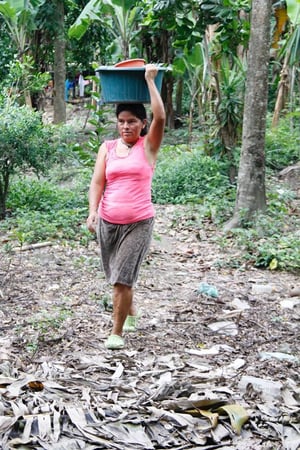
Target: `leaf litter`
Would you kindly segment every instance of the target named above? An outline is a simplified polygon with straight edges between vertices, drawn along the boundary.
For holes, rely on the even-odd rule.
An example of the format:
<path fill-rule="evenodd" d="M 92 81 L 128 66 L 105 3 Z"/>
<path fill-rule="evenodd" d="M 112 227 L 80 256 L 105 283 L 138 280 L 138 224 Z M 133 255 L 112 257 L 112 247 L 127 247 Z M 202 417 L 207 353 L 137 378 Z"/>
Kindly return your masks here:
<path fill-rule="evenodd" d="M 123 450 L 178 449 L 282 449 L 295 450 L 300 447 L 299 328 L 299 280 L 296 274 L 276 273 L 247 267 L 231 268 L 222 263 L 225 254 L 216 245 L 213 236 L 216 232 L 210 224 L 202 231 L 184 221 L 188 209 L 178 206 L 158 206 L 154 237 L 150 251 L 143 265 L 135 295 L 140 316 L 138 332 L 125 334 L 126 348 L 119 351 L 105 350 L 103 343 L 111 328 L 111 309 L 110 288 L 105 281 L 99 265 L 99 252 L 95 240 L 86 248 L 57 243 L 3 255 L 0 265 L 1 316 L 0 353 L 0 441 L 3 449 L 119 449 Z"/>

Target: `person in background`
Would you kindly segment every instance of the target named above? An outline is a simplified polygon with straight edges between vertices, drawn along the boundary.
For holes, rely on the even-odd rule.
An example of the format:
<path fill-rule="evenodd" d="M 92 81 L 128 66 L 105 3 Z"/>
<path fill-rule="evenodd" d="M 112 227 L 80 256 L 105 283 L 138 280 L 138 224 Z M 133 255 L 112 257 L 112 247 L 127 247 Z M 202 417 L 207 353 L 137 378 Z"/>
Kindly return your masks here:
<path fill-rule="evenodd" d="M 87 227 L 92 232 L 98 231 L 102 263 L 106 278 L 113 287 L 113 325 L 111 333 L 105 343 L 107 349 L 120 349 L 124 347 L 123 331 L 135 331 L 137 323 L 137 316 L 133 301 L 133 291 L 141 265 L 150 245 L 154 221 L 155 211 L 151 199 L 151 184 L 159 149 L 163 138 L 165 122 L 165 109 L 159 92 L 155 84 L 157 69 L 154 64 L 146 64 L 145 69 L 145 79 L 149 90 L 152 115 L 151 123 L 147 133 L 147 119 L 145 107 L 140 103 L 118 104 L 116 110 L 118 138 L 106 141 L 100 146 L 89 190 L 89 215 L 87 219 Z"/>
<path fill-rule="evenodd" d="M 78 79 L 79 92 L 79 96 L 81 97 L 84 97 L 84 93 L 85 81 L 83 76 L 81 72 Z"/>

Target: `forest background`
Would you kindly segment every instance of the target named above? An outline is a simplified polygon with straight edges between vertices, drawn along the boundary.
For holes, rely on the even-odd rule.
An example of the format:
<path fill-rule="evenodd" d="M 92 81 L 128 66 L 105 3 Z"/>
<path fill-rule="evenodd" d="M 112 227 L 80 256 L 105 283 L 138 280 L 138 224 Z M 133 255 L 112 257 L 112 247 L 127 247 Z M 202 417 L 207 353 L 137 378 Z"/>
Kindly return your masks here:
<path fill-rule="evenodd" d="M 162 91 L 167 113 L 166 135 L 153 186 L 153 198 L 156 203 L 190 204 L 196 212 L 197 227 L 208 220 L 230 232 L 222 237 L 222 246 L 234 242 L 245 250 L 242 259 L 260 267 L 290 270 L 299 268 L 299 234 L 297 204 L 299 189 L 299 87 L 300 21 L 298 0 L 268 2 L 261 7 L 259 1 L 253 9 L 266 17 L 267 27 L 259 23 L 251 24 L 268 43 L 265 61 L 257 60 L 262 48 L 254 46 L 252 53 L 260 65 L 268 67 L 266 84 L 261 85 L 261 72 L 251 73 L 252 65 L 247 69 L 251 23 L 251 2 L 247 0 L 167 1 L 119 1 L 61 2 L 36 0 L 29 2 L 16 1 L 0 2 L 1 48 L 0 82 L 1 86 L 0 201 L 1 229 L 10 233 L 3 250 L 8 251 L 16 242 L 20 245 L 52 239 L 72 239 L 84 243 L 91 238 L 85 231 L 86 195 L 91 168 L 100 142 L 114 132 L 110 122 L 113 112 L 110 105 L 100 105 L 101 88 L 94 71 L 99 65 L 112 64 L 127 58 L 143 57 L 147 61 L 173 67 L 165 76 Z M 244 114 L 245 94 L 247 74 L 253 81 L 248 98 L 255 98 L 256 91 L 265 98 L 266 111 L 259 111 L 260 102 L 255 100 L 250 117 L 259 117 L 259 123 L 253 124 Z M 68 110 L 79 105 L 87 110 L 84 125 L 66 124 Z M 49 101 L 53 104 L 52 124 L 41 123 L 40 119 Z M 78 79 L 81 73 L 87 82 L 84 99 L 79 97 Z M 283 185 L 277 178 L 285 167 L 292 185 Z M 245 130 L 258 127 L 247 141 Z M 233 214 L 238 214 L 234 226 L 227 226 Z M 65 92 L 66 80 L 74 87 Z M 238 203 L 237 192 L 245 192 Z M 68 189 L 69 179 L 75 184 Z M 245 179 L 245 172 L 253 175 Z"/>

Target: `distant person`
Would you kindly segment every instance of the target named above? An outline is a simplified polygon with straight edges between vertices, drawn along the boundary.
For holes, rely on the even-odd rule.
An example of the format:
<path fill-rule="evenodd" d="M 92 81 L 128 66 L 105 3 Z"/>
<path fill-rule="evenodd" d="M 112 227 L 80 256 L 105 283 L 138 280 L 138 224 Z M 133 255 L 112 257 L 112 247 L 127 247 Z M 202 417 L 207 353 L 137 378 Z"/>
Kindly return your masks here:
<path fill-rule="evenodd" d="M 80 97 L 84 97 L 84 92 L 85 82 L 84 78 L 82 74 L 80 74 L 78 79 L 79 91 L 79 95 Z"/>
<path fill-rule="evenodd" d="M 70 80 L 69 79 L 68 77 L 65 81 L 65 100 L 66 102 L 69 100 L 70 88 L 71 90 L 74 86 L 74 82 Z"/>
<path fill-rule="evenodd" d="M 117 127 L 119 134 L 119 138 L 103 142 L 99 150 L 89 190 L 89 215 L 87 219 L 87 227 L 92 232 L 98 231 L 103 268 L 107 279 L 113 287 L 113 326 L 111 334 L 105 342 L 106 349 L 122 349 L 125 344 L 122 335 L 123 331 L 135 331 L 137 322 L 137 315 L 133 303 L 133 289 L 138 277 L 140 267 L 151 242 L 155 211 L 151 199 L 151 184 L 159 149 L 163 138 L 165 122 L 165 110 L 160 94 L 155 84 L 157 69 L 155 65 L 149 64 L 145 66 L 145 79 L 149 90 L 152 114 L 152 119 L 148 133 L 146 111 L 144 105 L 139 103 L 131 104 L 118 104 L 116 109 Z"/>

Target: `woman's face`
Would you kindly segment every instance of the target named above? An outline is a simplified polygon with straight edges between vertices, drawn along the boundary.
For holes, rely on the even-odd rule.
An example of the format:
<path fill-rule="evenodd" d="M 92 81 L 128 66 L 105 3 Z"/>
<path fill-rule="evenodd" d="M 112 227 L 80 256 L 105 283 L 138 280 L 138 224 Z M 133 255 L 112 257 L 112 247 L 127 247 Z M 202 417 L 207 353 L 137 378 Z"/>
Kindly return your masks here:
<path fill-rule="evenodd" d="M 117 125 L 120 136 L 126 143 L 135 143 L 138 139 L 142 130 L 146 124 L 146 119 L 143 121 L 130 112 L 128 111 L 122 111 L 118 116 L 117 121 Z"/>

